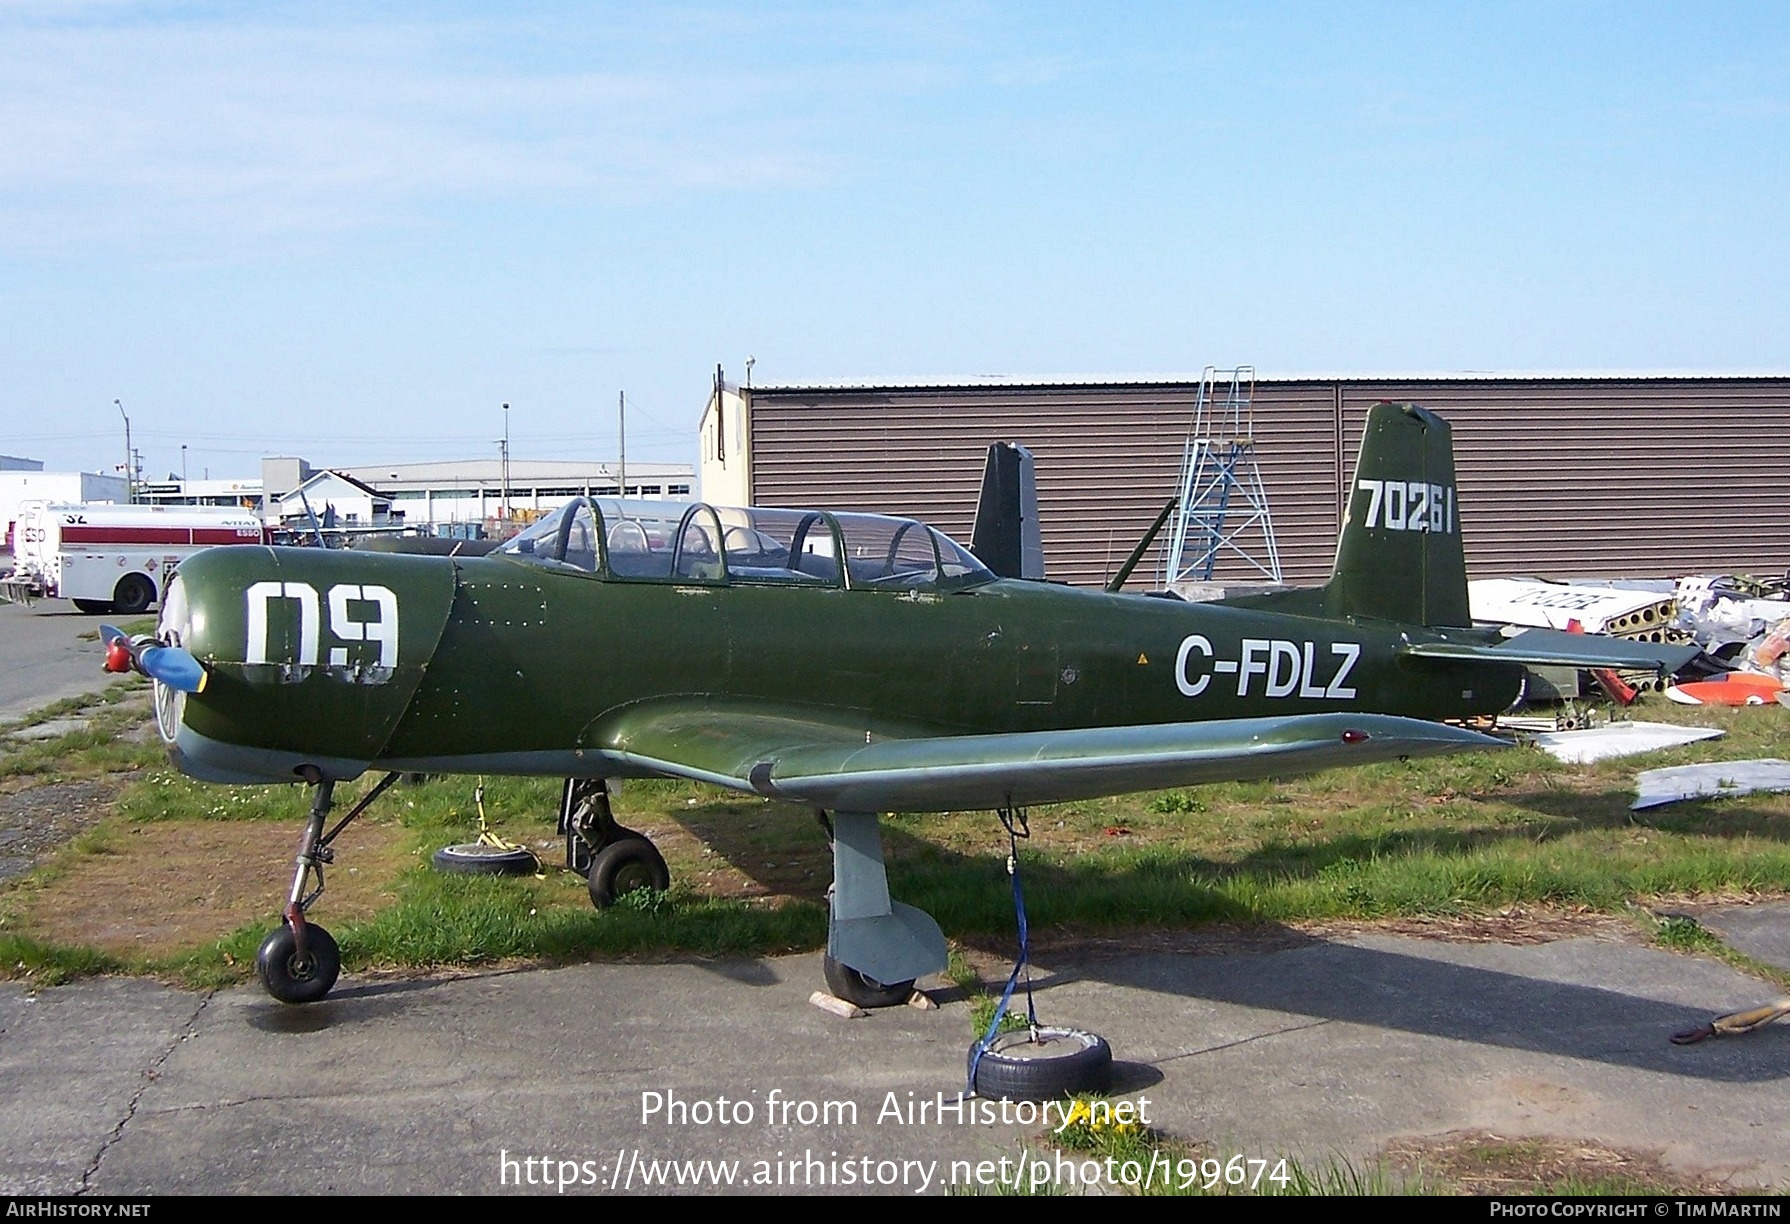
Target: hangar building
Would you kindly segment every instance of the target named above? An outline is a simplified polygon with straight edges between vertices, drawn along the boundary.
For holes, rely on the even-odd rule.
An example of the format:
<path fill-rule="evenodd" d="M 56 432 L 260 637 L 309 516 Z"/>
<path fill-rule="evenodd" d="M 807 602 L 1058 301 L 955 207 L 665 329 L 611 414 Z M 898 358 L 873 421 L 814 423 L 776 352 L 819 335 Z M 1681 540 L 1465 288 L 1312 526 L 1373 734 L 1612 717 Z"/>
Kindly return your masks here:
<path fill-rule="evenodd" d="M 1666 577 L 1699 572 L 1784 573 L 1790 555 L 1790 373 L 1258 375 L 1253 395 L 1255 451 L 1270 501 L 1285 578 L 1298 583 L 1320 582 L 1329 572 L 1365 412 L 1380 400 L 1414 401 L 1438 412 L 1453 426 L 1464 541 L 1471 575 Z M 1043 545 L 1051 579 L 1096 586 L 1117 568 L 1177 487 L 1199 377 L 735 386 L 718 374 L 701 422 L 701 489 L 710 502 L 862 509 L 920 517 L 967 542 L 987 444 L 997 440 L 1022 443 L 1034 451 Z M 1160 567 L 1160 542 L 1132 579 L 1132 590 L 1144 586 Z M 1215 572 L 1217 579 L 1260 578 L 1234 563 Z"/>

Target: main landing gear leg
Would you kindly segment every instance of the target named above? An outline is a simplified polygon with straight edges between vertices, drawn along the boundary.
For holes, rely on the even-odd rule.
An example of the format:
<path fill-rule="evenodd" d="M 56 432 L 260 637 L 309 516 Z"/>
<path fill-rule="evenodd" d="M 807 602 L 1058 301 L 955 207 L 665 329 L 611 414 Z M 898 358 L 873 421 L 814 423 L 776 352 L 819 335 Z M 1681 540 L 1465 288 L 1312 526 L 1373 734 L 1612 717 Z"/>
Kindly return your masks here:
<path fill-rule="evenodd" d="M 911 998 L 915 978 L 945 969 L 947 962 L 946 941 L 937 923 L 922 910 L 890 900 L 877 814 L 837 812 L 830 822 L 824 810 L 816 813 L 828 833 L 834 856 L 834 884 L 829 893 L 829 929 L 824 971 L 828 988 L 836 996 L 864 1008 L 895 1006 Z"/>
<path fill-rule="evenodd" d="M 643 835 L 616 823 L 610 804 L 606 779 L 567 778 L 563 791 L 558 829 L 565 839 L 567 869 L 587 877 L 590 897 L 595 908 L 607 908 L 629 892 L 641 889 L 664 891 L 670 887 L 669 869 L 654 844 Z"/>
<path fill-rule="evenodd" d="M 327 930 L 306 920 L 306 912 L 325 890 L 323 865 L 333 861 L 332 841 L 400 776 L 394 772 L 386 775 L 326 834 L 325 825 L 333 804 L 333 783 L 311 766 L 304 776 L 312 789 L 312 805 L 296 860 L 296 867 L 282 926 L 264 939 L 257 956 L 257 971 L 267 991 L 282 1002 L 297 1004 L 318 1001 L 332 989 L 340 970 L 340 950 Z M 315 877 L 315 888 L 310 888 L 311 876 Z"/>

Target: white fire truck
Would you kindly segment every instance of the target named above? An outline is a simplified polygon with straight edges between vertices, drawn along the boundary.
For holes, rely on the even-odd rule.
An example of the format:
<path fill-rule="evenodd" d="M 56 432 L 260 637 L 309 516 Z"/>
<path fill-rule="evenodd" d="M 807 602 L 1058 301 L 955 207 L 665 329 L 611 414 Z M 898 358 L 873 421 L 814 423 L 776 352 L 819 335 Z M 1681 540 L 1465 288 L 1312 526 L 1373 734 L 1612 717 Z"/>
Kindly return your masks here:
<path fill-rule="evenodd" d="M 68 598 L 82 611 L 139 615 L 157 601 L 181 561 L 202 549 L 220 545 L 266 543 L 267 535 L 259 515 L 243 509 L 98 503 L 78 504 L 28 502 L 21 505 L 15 535 L 15 570 L 3 585 L 10 598 Z"/>

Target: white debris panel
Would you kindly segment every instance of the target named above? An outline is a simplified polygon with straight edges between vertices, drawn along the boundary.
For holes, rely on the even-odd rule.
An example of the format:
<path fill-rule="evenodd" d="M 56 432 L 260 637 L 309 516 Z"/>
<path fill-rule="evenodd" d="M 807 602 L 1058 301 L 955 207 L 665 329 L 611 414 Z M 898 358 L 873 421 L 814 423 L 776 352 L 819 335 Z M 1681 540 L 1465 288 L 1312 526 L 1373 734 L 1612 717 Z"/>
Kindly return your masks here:
<path fill-rule="evenodd" d="M 1665 749 L 1703 740 L 1721 737 L 1726 733 L 1716 728 L 1689 727 L 1647 722 L 1623 722 L 1592 729 L 1547 732 L 1534 736 L 1532 743 L 1564 763 L 1581 764 Z"/>
<path fill-rule="evenodd" d="M 1790 762 L 1778 758 L 1681 766 L 1645 771 L 1637 776 L 1637 798 L 1630 810 L 1640 810 L 1693 799 L 1741 796 L 1754 793 L 1790 791 Z"/>

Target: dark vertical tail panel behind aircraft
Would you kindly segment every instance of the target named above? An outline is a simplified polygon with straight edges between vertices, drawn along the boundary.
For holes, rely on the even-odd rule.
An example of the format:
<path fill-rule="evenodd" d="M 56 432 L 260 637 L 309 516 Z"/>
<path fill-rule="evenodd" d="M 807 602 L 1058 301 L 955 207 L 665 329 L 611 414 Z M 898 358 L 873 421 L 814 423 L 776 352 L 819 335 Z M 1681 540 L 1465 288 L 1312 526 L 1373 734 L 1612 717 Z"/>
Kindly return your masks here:
<path fill-rule="evenodd" d="M 993 573 L 1001 577 L 1044 580 L 1045 570 L 1038 518 L 1033 456 L 1024 446 L 996 442 L 989 447 L 970 543 L 971 552 Z"/>

